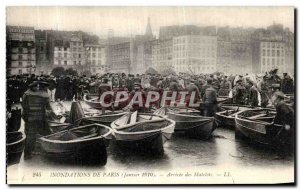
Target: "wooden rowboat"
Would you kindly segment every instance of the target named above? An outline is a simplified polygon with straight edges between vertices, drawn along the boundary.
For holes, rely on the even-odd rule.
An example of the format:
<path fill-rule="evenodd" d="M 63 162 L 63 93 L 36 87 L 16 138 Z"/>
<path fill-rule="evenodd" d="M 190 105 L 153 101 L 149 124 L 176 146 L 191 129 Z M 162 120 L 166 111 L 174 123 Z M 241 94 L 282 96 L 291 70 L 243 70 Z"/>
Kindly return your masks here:
<path fill-rule="evenodd" d="M 253 142 L 274 147 L 281 145 L 288 141 L 289 138 L 291 138 L 290 133 L 288 128 L 285 128 L 285 126 L 273 123 L 274 118 L 276 114 L 275 110 L 269 109 L 253 109 L 251 110 L 246 110 L 240 113 L 235 116 L 236 130 L 236 138 L 244 137 L 249 140 Z"/>
<path fill-rule="evenodd" d="M 83 98 L 84 102 L 89 106 L 92 108 L 99 109 L 103 108 L 102 107 L 100 102 L 99 95 L 97 94 L 85 94 Z M 117 103 L 118 106 L 113 108 L 116 110 L 121 109 L 127 106 L 128 103 L 127 100 L 122 100 Z M 112 100 L 115 98 L 111 98 L 113 99 L 109 102 L 112 102 L 113 104 L 114 105 L 116 101 Z M 111 109 L 109 106 L 108 109 Z"/>
<path fill-rule="evenodd" d="M 99 99 L 99 95 L 93 94 L 85 94 L 83 97 L 84 102 L 89 106 L 96 109 L 101 109 L 101 105 Z"/>
<path fill-rule="evenodd" d="M 116 142 L 119 146 L 128 148 L 130 149 L 139 150 L 143 152 L 154 153 L 163 153 L 163 145 L 166 141 L 170 139 L 174 131 L 175 122 L 169 119 L 159 116 L 151 114 L 144 114 L 135 112 L 127 114 L 113 122 L 111 125 Z"/>
<path fill-rule="evenodd" d="M 99 114 L 87 115 L 84 117 L 80 119 L 76 122 L 76 124 L 83 125 L 95 123 L 105 125 L 110 127 L 111 123 L 116 120 L 125 115 L 128 112 L 120 111 L 116 111 L 112 112 L 106 112 L 102 114 Z"/>
<path fill-rule="evenodd" d="M 181 132 L 185 132 L 190 137 L 199 139 L 206 140 L 210 138 L 212 133 L 215 129 L 216 128 L 215 121 L 214 117 L 209 117 L 201 116 L 200 114 L 201 112 L 195 109 L 191 108 L 185 108 L 187 107 L 181 108 L 176 107 L 172 108 L 162 108 L 154 113 L 160 115 L 164 115 L 168 118 L 175 121 L 176 123 L 175 127 L 175 131 Z"/>
<path fill-rule="evenodd" d="M 252 108 L 247 106 L 229 105 L 221 105 L 220 107 L 222 111 L 216 113 L 215 115 L 215 119 L 217 126 L 220 126 L 225 127 L 230 129 L 234 129 L 235 127 L 235 115 L 245 110 L 254 109 Z"/>
<path fill-rule="evenodd" d="M 24 133 L 20 132 L 7 132 L 7 137 L 6 141 L 7 141 L 6 145 L 7 159 L 7 164 L 10 165 L 19 163 L 20 161 L 21 156 L 24 150 L 25 145 L 25 141 L 26 137 Z"/>
<path fill-rule="evenodd" d="M 46 136 L 40 138 L 39 141 L 42 149 L 45 155 L 50 158 L 63 159 L 72 160 L 78 163 L 97 164 L 99 163 L 103 165 L 107 163 L 107 152 L 106 148 L 107 144 L 107 141 L 111 139 L 111 135 L 112 131 L 109 127 L 103 125 L 97 124 L 92 124 L 73 128 L 69 130 L 66 130 Z"/>

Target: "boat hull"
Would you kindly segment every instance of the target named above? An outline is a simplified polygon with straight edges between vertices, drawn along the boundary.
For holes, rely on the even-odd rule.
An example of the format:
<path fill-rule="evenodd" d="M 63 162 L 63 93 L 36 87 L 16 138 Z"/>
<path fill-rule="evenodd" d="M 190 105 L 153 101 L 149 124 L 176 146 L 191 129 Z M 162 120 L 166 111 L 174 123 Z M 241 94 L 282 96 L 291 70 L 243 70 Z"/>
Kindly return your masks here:
<path fill-rule="evenodd" d="M 20 159 L 24 150 L 25 146 L 25 141 L 26 137 L 23 133 L 19 132 L 8 132 L 7 135 L 7 143 L 6 147 L 7 157 L 7 164 L 10 165 L 16 164 L 20 162 Z"/>
<path fill-rule="evenodd" d="M 69 131 L 69 130 L 63 131 L 40 138 L 39 141 L 42 151 L 43 155 L 48 158 L 56 160 L 68 160 L 83 164 L 98 164 L 105 165 L 107 161 L 107 151 L 106 147 L 108 146 L 111 135 L 110 137 L 112 131 L 109 127 L 102 125 L 97 124 L 93 124 L 88 126 L 93 126 L 98 127 L 105 131 L 101 133 L 95 132 L 99 134 L 95 137 L 95 136 L 88 138 L 82 139 L 66 140 L 64 141 L 60 139 L 56 140 L 55 138 L 51 140 L 51 137 L 59 136 L 63 136 L 59 134 L 64 134 Z M 82 125 L 81 127 L 77 127 L 70 130 L 75 132 L 77 131 L 86 132 L 90 131 L 91 129 Z"/>
<path fill-rule="evenodd" d="M 40 142 L 43 151 L 43 155 L 48 158 L 50 159 L 59 160 L 69 160 L 73 161 L 77 163 L 96 164 L 98 163 L 105 164 L 106 164 L 107 160 L 107 152 L 106 147 L 107 141 L 106 143 L 104 139 L 100 139 L 98 140 L 86 141 L 83 143 L 76 143 L 61 145 L 45 142 Z"/>
<path fill-rule="evenodd" d="M 236 115 L 235 122 L 236 126 L 235 130 L 236 138 L 240 138 L 245 139 L 249 142 L 256 144 L 259 144 L 267 147 L 276 148 L 274 149 L 284 146 L 290 146 L 293 140 L 291 140 L 293 136 L 292 131 L 290 130 L 284 129 L 286 128 L 282 125 L 275 125 L 271 123 L 267 124 L 264 122 L 258 122 L 240 118 Z"/>
<path fill-rule="evenodd" d="M 215 123 L 215 119 L 213 117 L 209 117 L 197 116 L 198 117 L 181 114 L 178 114 L 170 112 L 168 112 L 167 116 L 169 117 L 167 118 L 174 120 L 176 123 L 175 128 L 175 132 L 178 131 L 184 132 L 189 136 L 193 138 L 201 139 L 202 140 L 206 140 L 210 138 L 212 134 L 216 127 Z"/>
<path fill-rule="evenodd" d="M 233 117 L 225 116 L 221 114 L 217 113 L 215 115 L 215 119 L 217 126 L 220 126 L 225 127 L 231 129 L 235 129 L 235 118 Z"/>
<path fill-rule="evenodd" d="M 172 137 L 172 133 L 154 132 L 156 133 L 153 133 L 141 136 L 137 136 L 133 138 L 132 139 L 132 135 L 126 135 L 128 136 L 116 134 L 114 139 L 116 145 L 122 148 L 151 154 L 160 154 L 164 152 L 163 144 Z"/>
<path fill-rule="evenodd" d="M 139 151 L 139 152 L 155 154 L 164 152 L 163 144 L 168 140 L 171 139 L 172 134 L 174 133 L 175 123 L 174 121 L 161 117 L 161 119 L 162 119 L 169 122 L 170 123 L 166 126 L 159 129 L 151 129 L 143 131 L 126 131 L 118 129 L 118 126 L 116 125 L 117 121 L 113 122 L 111 126 L 113 130 L 114 140 L 115 144 L 120 147 L 135 151 Z M 145 120 L 145 121 L 138 122 L 137 125 L 148 125 L 152 123 L 156 123 L 155 119 L 154 121 L 149 120 Z M 155 115 L 149 114 L 139 114 L 145 116 L 156 117 Z M 134 127 L 135 125 L 131 126 Z"/>

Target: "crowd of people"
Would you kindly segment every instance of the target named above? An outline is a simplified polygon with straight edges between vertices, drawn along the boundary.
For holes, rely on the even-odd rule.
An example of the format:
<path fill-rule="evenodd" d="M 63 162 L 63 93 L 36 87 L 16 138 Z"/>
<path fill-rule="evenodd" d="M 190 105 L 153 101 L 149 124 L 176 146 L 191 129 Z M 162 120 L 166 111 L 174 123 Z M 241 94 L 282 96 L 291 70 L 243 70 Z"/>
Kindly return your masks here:
<path fill-rule="evenodd" d="M 233 98 L 233 103 L 245 105 L 258 106 L 266 107 L 270 102 L 271 95 L 274 91 L 279 90 L 286 94 L 294 94 L 294 83 L 292 78 L 285 72 L 281 78 L 275 74 L 267 74 L 263 76 L 237 75 L 225 75 L 220 73 L 212 74 L 189 75 L 185 73 L 180 73 L 177 75 L 173 75 L 163 76 L 159 74 L 138 74 L 134 75 L 132 74 L 108 73 L 103 75 L 84 76 L 58 76 L 56 77 L 52 75 L 23 75 L 9 76 L 7 80 L 7 97 L 8 103 L 15 103 L 20 102 L 24 93 L 32 82 L 37 81 L 48 82 L 48 91 L 51 101 L 56 101 L 61 100 L 65 101 L 78 100 L 82 100 L 84 93 L 99 93 L 99 86 L 104 84 L 111 87 L 111 89 L 122 89 L 130 92 L 135 90 L 136 86 L 139 86 L 141 90 L 149 90 L 160 89 L 172 91 L 178 91 L 182 90 L 195 91 L 198 93 L 200 98 L 204 98 L 206 89 L 210 86 L 214 89 L 217 96 L 228 96 Z"/>
<path fill-rule="evenodd" d="M 290 123 L 293 119 L 293 109 L 286 105 L 284 101 L 285 95 L 294 93 L 294 84 L 293 80 L 288 74 L 284 73 L 282 79 L 274 72 L 270 72 L 263 76 L 253 75 L 226 75 L 221 73 L 192 75 L 181 73 L 174 75 L 163 76 L 159 74 L 129 74 L 109 73 L 102 75 L 94 75 L 89 77 L 84 75 L 80 76 L 72 76 L 34 75 L 26 75 L 9 76 L 7 79 L 7 110 L 9 111 L 12 104 L 21 103 L 23 110 L 22 116 L 25 122 L 26 143 L 25 148 L 25 159 L 30 159 L 35 145 L 37 133 L 44 135 L 50 134 L 49 128 L 45 127 L 45 123 L 47 115 L 47 110 L 51 110 L 50 106 L 50 102 L 61 101 L 82 100 L 84 93 L 95 94 L 101 96 L 104 92 L 120 90 L 129 92 L 129 94 L 134 94 L 138 91 L 146 93 L 151 90 L 172 92 L 179 91 L 196 92 L 196 101 L 203 102 L 205 107 L 203 112 L 205 116 L 214 116 L 218 104 L 217 97 L 231 97 L 234 104 L 266 107 L 271 101 L 276 104 L 277 117 L 275 119 L 279 122 Z M 274 100 L 271 99 L 272 95 L 276 95 Z"/>

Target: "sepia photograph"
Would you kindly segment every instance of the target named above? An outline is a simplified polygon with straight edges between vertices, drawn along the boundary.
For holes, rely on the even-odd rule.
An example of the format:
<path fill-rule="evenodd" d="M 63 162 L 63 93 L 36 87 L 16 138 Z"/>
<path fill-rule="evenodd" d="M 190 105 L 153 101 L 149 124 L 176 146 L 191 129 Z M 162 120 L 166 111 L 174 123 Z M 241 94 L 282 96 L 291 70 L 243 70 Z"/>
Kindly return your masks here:
<path fill-rule="evenodd" d="M 296 71 L 295 52 L 295 8 L 291 6 L 236 7 L 161 6 L 6 6 L 6 181 L 10 185 L 70 184 L 105 185 L 161 185 L 274 184 L 295 185 L 295 141 L 296 137 L 295 94 Z"/>

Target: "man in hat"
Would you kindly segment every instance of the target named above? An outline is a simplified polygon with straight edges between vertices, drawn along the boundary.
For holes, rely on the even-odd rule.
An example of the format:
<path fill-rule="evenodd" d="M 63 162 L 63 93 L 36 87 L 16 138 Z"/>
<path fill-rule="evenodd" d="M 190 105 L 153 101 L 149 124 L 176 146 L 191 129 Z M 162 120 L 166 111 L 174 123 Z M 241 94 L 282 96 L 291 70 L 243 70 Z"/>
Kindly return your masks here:
<path fill-rule="evenodd" d="M 217 93 L 215 89 L 212 85 L 213 81 L 211 78 L 208 78 L 207 80 L 207 84 L 208 88 L 206 88 L 203 99 L 204 103 L 204 116 L 212 117 L 214 116 L 217 109 L 217 103 L 218 105 L 217 98 Z"/>
<path fill-rule="evenodd" d="M 284 128 L 282 132 L 283 133 L 288 137 L 280 140 L 282 140 L 281 145 L 283 146 L 277 147 L 282 151 L 283 148 L 284 149 L 283 153 L 287 153 L 285 148 L 292 148 L 289 150 L 293 150 L 294 140 L 294 123 L 295 119 L 294 115 L 294 111 L 292 107 L 287 105 L 284 101 L 284 95 L 282 92 L 278 91 L 273 94 L 272 98 L 272 102 L 275 107 L 276 111 L 276 115 L 274 119 L 274 124 L 284 125 Z"/>
<path fill-rule="evenodd" d="M 187 105 L 189 105 L 189 103 L 191 96 L 194 91 L 195 95 L 195 98 L 193 103 L 195 103 L 199 101 L 200 101 L 200 93 L 199 89 L 195 84 L 195 79 L 191 78 L 193 79 L 190 79 L 190 82 L 188 86 L 187 87 L 188 94 L 187 99 Z"/>
<path fill-rule="evenodd" d="M 179 85 L 175 77 L 172 77 L 171 80 L 169 87 L 169 90 L 172 91 L 178 91 L 179 89 Z"/>
<path fill-rule="evenodd" d="M 267 76 L 265 76 L 267 75 L 263 76 L 263 80 L 258 83 L 258 90 L 261 96 L 261 107 L 263 107 L 263 108 L 267 106 L 269 103 L 268 88 L 266 81 L 267 80 Z"/>
<path fill-rule="evenodd" d="M 134 80 L 133 75 L 129 74 L 128 73 L 128 77 L 126 81 L 126 87 L 130 93 L 134 88 Z"/>
<path fill-rule="evenodd" d="M 252 86 L 250 87 L 249 92 L 249 97 L 248 101 L 251 106 L 253 107 L 257 107 L 258 105 L 258 91 L 256 85 L 253 81 L 249 80 L 248 79 L 248 84 Z"/>
<path fill-rule="evenodd" d="M 36 81 L 29 85 L 29 89 L 24 93 L 23 98 L 22 104 L 23 112 L 23 118 L 25 122 L 25 131 L 26 137 L 24 155 L 24 159 L 30 159 L 34 150 L 35 146 L 36 139 L 37 133 L 43 136 L 50 134 L 50 130 L 46 126 L 46 110 L 51 110 L 50 105 L 49 96 L 47 90 L 48 83 L 39 81 Z"/>
<path fill-rule="evenodd" d="M 56 86 L 57 84 L 54 76 L 52 75 L 51 74 L 48 80 L 49 87 L 48 88 L 48 93 L 50 97 L 50 101 L 54 102 L 55 100 L 55 96 Z"/>
<path fill-rule="evenodd" d="M 283 79 L 281 85 L 281 89 L 284 94 L 294 94 L 294 86 L 292 78 L 286 73 L 283 73 Z"/>
<path fill-rule="evenodd" d="M 230 91 L 231 91 L 231 84 L 228 80 L 228 78 L 229 77 L 225 76 L 224 77 L 220 84 L 219 96 L 228 96 Z"/>
<path fill-rule="evenodd" d="M 236 82 L 236 86 L 233 89 L 233 103 L 243 105 L 245 104 L 245 90 L 246 90 L 242 82 L 242 79 L 238 79 Z"/>

